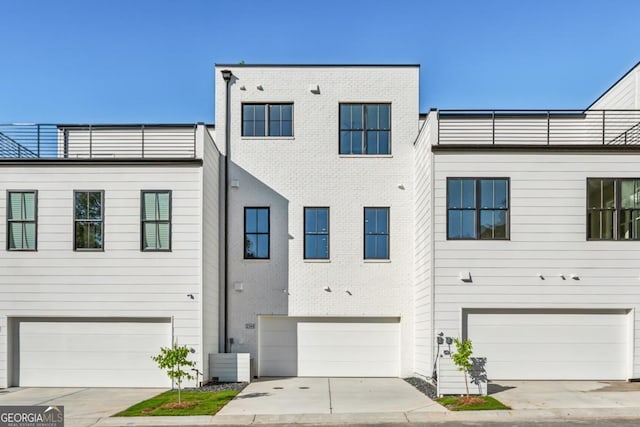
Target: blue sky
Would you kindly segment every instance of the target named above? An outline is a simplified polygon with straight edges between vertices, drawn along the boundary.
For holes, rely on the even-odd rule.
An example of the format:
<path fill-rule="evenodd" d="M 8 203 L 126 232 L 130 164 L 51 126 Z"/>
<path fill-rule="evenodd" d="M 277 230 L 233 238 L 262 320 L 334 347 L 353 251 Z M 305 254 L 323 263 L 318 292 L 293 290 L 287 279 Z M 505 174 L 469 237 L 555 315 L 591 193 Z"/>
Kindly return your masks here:
<path fill-rule="evenodd" d="M 430 108 L 584 108 L 640 59 L 640 0 L 482 0 L 364 1 L 335 0 L 203 1 L 197 0 L 60 1 L 2 0 L 0 34 L 0 122 L 85 123 L 187 123 L 213 120 L 213 65 L 221 63 L 421 63 L 420 109 L 425 112 Z"/>

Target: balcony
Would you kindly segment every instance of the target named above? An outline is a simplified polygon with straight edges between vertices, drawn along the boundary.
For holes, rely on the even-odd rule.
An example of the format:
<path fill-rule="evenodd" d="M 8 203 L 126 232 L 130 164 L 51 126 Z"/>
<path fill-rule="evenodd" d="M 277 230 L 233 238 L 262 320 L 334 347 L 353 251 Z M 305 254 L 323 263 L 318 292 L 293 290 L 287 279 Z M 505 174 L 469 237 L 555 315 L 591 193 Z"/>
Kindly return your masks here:
<path fill-rule="evenodd" d="M 197 154 L 196 134 L 198 125 L 192 124 L 152 125 L 146 124 L 96 125 L 12 124 L 0 124 L 0 159 L 46 159 L 50 160 L 89 159 L 103 160 L 118 159 L 195 159 Z"/>
<path fill-rule="evenodd" d="M 439 110 L 438 115 L 438 145 L 514 145 L 532 146 L 547 145 L 555 146 L 578 145 L 640 145 L 640 110 Z"/>

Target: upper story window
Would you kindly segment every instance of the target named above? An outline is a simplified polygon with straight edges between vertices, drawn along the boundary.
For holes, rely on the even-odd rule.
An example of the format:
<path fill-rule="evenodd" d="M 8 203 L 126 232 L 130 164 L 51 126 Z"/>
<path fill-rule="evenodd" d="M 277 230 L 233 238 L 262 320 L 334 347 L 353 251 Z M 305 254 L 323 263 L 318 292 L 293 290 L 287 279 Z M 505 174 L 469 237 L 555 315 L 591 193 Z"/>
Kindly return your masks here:
<path fill-rule="evenodd" d="M 505 178 L 447 178 L 447 239 L 471 239 L 504 240 L 509 238 L 509 180 Z"/>
<path fill-rule="evenodd" d="M 74 191 L 74 249 L 82 251 L 98 251 L 103 250 L 104 222 L 104 191 Z"/>
<path fill-rule="evenodd" d="M 587 178 L 587 240 L 640 240 L 640 179 Z"/>
<path fill-rule="evenodd" d="M 364 207 L 364 259 L 389 259 L 389 207 Z"/>
<path fill-rule="evenodd" d="M 143 251 L 171 251 L 171 191 L 167 190 L 157 191 L 151 191 L 145 190 L 141 192 L 142 205 L 141 208 L 141 226 L 142 230 L 141 247 Z"/>
<path fill-rule="evenodd" d="M 7 246 L 7 250 L 16 250 L 35 251 L 37 248 L 37 191 L 9 191 L 7 201 L 8 205 L 7 214 L 7 235 L 8 233 Z"/>
<path fill-rule="evenodd" d="M 242 136 L 253 137 L 267 136 L 274 137 L 279 137 L 284 136 L 288 137 L 293 136 L 293 104 L 289 103 L 268 104 L 264 103 L 260 104 L 256 103 L 246 103 L 242 105 Z"/>
<path fill-rule="evenodd" d="M 244 259 L 269 259 L 270 253 L 270 209 L 267 207 L 245 207 L 245 212 L 244 248 Z"/>
<path fill-rule="evenodd" d="M 329 259 L 329 208 L 321 207 L 304 207 L 304 259 Z"/>
<path fill-rule="evenodd" d="M 340 105 L 340 138 L 339 153 L 348 155 L 353 154 L 378 155 L 387 155 L 391 153 L 390 144 L 390 139 L 391 129 L 390 124 L 391 104 L 358 104 L 344 103 Z"/>

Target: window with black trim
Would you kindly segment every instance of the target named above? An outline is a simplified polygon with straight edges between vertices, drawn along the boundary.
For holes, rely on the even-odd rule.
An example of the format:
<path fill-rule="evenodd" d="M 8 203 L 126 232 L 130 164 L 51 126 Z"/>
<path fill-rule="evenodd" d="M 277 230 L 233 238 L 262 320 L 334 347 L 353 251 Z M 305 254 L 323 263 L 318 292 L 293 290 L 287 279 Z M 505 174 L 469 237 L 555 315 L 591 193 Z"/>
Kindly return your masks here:
<path fill-rule="evenodd" d="M 270 253 L 270 209 L 267 207 L 245 207 L 244 212 L 244 259 L 269 259 Z"/>
<path fill-rule="evenodd" d="M 304 207 L 304 259 L 329 259 L 329 208 L 325 207 Z"/>
<path fill-rule="evenodd" d="M 293 136 L 293 103 L 273 103 L 269 104 L 263 103 L 246 103 L 242 105 L 242 136 L 253 137 L 265 136 L 276 137 L 282 136 L 287 137 Z"/>
<path fill-rule="evenodd" d="M 141 193 L 141 251 L 171 251 L 171 190 L 143 190 Z"/>
<path fill-rule="evenodd" d="M 509 240 L 509 178 L 447 178 L 447 239 Z"/>
<path fill-rule="evenodd" d="M 345 155 L 357 154 L 374 155 L 387 155 L 391 153 L 391 104 L 363 104 L 341 103 L 340 107 L 340 132 L 339 153 Z"/>
<path fill-rule="evenodd" d="M 389 229 L 389 207 L 364 207 L 364 259 L 389 259 L 389 240 L 390 236 Z"/>
<path fill-rule="evenodd" d="M 640 179 L 632 178 L 587 178 L 587 240 L 640 240 Z"/>
<path fill-rule="evenodd" d="M 7 250 L 18 251 L 33 251 L 37 250 L 37 191 L 8 191 L 7 196 Z"/>
<path fill-rule="evenodd" d="M 100 251 L 104 249 L 104 191 L 74 191 L 74 250 L 81 251 Z"/>

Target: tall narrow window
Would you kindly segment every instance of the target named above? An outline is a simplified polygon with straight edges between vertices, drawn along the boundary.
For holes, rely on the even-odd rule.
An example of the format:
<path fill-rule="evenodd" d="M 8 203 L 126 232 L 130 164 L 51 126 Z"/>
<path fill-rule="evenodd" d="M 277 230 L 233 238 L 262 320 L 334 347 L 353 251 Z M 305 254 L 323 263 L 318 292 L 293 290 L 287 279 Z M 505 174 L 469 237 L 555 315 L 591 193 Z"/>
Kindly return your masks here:
<path fill-rule="evenodd" d="M 246 207 L 245 210 L 244 254 L 244 259 L 269 259 L 270 253 L 270 211 L 268 207 Z"/>
<path fill-rule="evenodd" d="M 171 192 L 167 190 L 161 191 L 148 191 L 142 192 L 142 238 L 141 247 L 143 251 L 171 251 Z"/>
<path fill-rule="evenodd" d="M 253 136 L 271 136 L 273 137 L 284 136 L 288 137 L 293 136 L 293 104 L 289 103 L 267 104 L 247 103 L 242 105 L 242 136 L 252 137 Z"/>
<path fill-rule="evenodd" d="M 98 251 L 103 250 L 103 244 L 104 224 L 103 220 L 104 206 L 104 191 L 74 191 L 74 249 L 82 251 Z"/>
<path fill-rule="evenodd" d="M 304 259 L 329 259 L 329 208 L 323 208 L 309 207 L 304 209 Z"/>
<path fill-rule="evenodd" d="M 7 246 L 8 250 L 14 250 L 35 251 L 37 248 L 37 191 L 31 191 L 15 192 L 11 191 L 8 194 L 7 225 L 8 233 Z"/>
<path fill-rule="evenodd" d="M 620 217 L 619 238 L 622 240 L 640 240 L 640 179 L 628 179 L 620 181 Z"/>
<path fill-rule="evenodd" d="M 615 179 L 588 179 L 587 188 L 587 207 L 588 239 L 597 240 L 614 240 L 614 228 L 616 200 Z"/>
<path fill-rule="evenodd" d="M 339 154 L 362 154 L 371 155 L 390 154 L 391 115 L 391 108 L 390 104 L 340 104 L 340 133 Z"/>
<path fill-rule="evenodd" d="M 364 207 L 364 259 L 389 259 L 389 207 Z"/>
<path fill-rule="evenodd" d="M 480 193 L 479 218 L 480 233 L 479 231 L 480 239 L 507 239 L 508 208 L 509 204 L 508 197 L 508 184 L 506 179 L 479 179 Z"/>
<path fill-rule="evenodd" d="M 500 240 L 509 239 L 509 180 L 505 178 L 448 178 L 447 183 L 447 239 L 469 239 Z"/>

